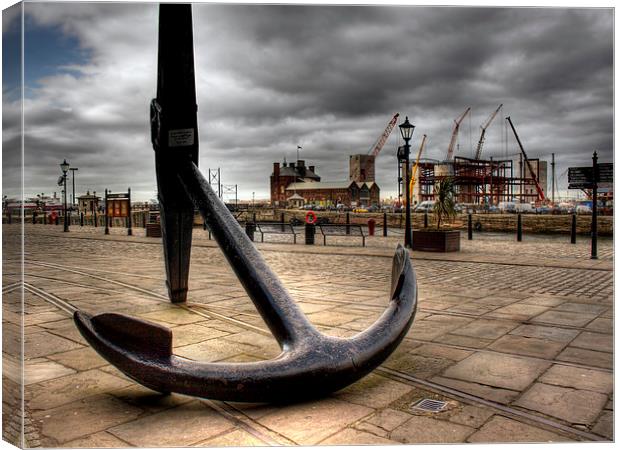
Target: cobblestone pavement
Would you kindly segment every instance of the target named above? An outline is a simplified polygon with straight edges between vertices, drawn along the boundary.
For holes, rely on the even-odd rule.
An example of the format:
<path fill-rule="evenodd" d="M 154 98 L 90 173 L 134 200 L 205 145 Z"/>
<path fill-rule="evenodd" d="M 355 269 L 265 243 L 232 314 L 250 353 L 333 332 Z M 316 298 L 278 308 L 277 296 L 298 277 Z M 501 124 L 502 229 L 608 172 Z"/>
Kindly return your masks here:
<path fill-rule="evenodd" d="M 102 229 L 72 227 L 68 234 L 53 226 L 26 226 L 25 303 L 25 398 L 28 443 L 47 447 L 216 446 L 485 442 L 613 440 L 613 253 L 611 240 L 600 242 L 600 261 L 589 261 L 589 244 L 582 240 L 575 246 L 549 239 L 518 243 L 493 236 L 463 243 L 463 252 L 442 256 L 412 253 L 418 278 L 420 303 L 412 329 L 394 354 L 378 370 L 351 386 L 322 399 L 296 405 L 280 406 L 212 401 L 177 395 L 162 396 L 130 381 L 88 347 L 66 313 L 49 302 L 50 294 L 90 313 L 119 311 L 165 325 L 173 330 L 175 353 L 191 359 L 243 362 L 275 357 L 280 351 L 214 242 L 201 230 L 195 230 L 188 309 L 167 303 L 160 239 L 145 239 L 138 228 L 130 238 L 119 229 L 104 237 Z M 273 243 L 256 245 L 313 323 L 328 335 L 350 336 L 366 328 L 380 315 L 387 302 L 391 266 L 390 255 L 397 239 L 374 237 L 365 249 L 353 246 L 347 237 L 325 247 Z M 9 402 L 19 382 L 19 362 L 10 355 L 19 353 L 21 339 L 19 331 L 18 250 L 4 227 L 3 308 L 4 418 L 13 405 Z M 430 414 L 412 407 L 424 397 L 447 401 L 444 411 Z"/>

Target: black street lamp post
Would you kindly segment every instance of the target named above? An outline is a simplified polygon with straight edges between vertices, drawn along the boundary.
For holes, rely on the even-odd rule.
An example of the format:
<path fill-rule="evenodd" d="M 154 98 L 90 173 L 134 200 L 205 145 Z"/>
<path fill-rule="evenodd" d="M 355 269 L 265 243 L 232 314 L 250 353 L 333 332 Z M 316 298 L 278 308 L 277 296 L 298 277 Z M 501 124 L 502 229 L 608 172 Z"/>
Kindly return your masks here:
<path fill-rule="evenodd" d="M 411 213 L 410 208 L 410 170 L 409 166 L 410 148 L 409 142 L 412 136 L 415 126 L 409 123 L 407 116 L 405 122 L 399 126 L 401 133 L 401 135 L 405 142 L 405 146 L 399 147 L 398 158 L 400 163 L 404 162 L 405 170 L 404 178 L 405 186 L 405 247 L 411 249 L 412 245 Z"/>
<path fill-rule="evenodd" d="M 66 158 L 60 165 L 61 169 L 63 173 L 64 193 L 64 203 L 63 207 L 64 213 L 64 227 L 63 231 L 68 233 L 69 227 L 67 211 L 67 173 L 70 167 L 70 164 L 66 162 Z"/>
<path fill-rule="evenodd" d="M 75 197 L 75 171 L 79 170 L 77 169 L 79 168 L 69 168 L 69 169 L 72 173 L 72 192 L 71 203 L 72 209 L 76 206 Z"/>

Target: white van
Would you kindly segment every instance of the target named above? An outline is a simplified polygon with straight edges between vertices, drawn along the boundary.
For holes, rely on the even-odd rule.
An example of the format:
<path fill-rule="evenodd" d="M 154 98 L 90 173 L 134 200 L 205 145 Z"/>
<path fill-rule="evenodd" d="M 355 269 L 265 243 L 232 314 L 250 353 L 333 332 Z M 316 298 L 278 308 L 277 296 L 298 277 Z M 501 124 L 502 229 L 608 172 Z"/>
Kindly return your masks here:
<path fill-rule="evenodd" d="M 516 204 L 513 202 L 499 202 L 498 207 L 501 212 L 507 212 L 512 213 L 516 212 Z"/>
<path fill-rule="evenodd" d="M 534 209 L 530 203 L 518 203 L 516 204 L 515 205 L 515 209 L 517 212 L 526 213 L 530 213 L 534 212 Z"/>

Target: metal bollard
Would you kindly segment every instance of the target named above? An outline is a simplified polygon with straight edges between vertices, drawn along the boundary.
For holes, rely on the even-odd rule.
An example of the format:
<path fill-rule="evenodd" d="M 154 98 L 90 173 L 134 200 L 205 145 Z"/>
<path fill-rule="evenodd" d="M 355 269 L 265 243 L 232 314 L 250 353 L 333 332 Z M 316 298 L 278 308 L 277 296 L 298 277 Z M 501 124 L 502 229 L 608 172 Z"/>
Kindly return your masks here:
<path fill-rule="evenodd" d="M 371 218 L 371 219 L 368 220 L 368 232 L 369 236 L 374 236 L 375 232 L 375 224 L 376 224 L 375 220 Z"/>
<path fill-rule="evenodd" d="M 245 227 L 246 233 L 246 234 L 251 241 L 254 241 L 254 237 L 255 227 L 256 229 L 255 223 L 247 222 Z"/>
<path fill-rule="evenodd" d="M 315 241 L 315 230 L 316 228 L 314 224 L 306 223 L 305 226 L 305 244 L 308 245 L 314 245 Z"/>
<path fill-rule="evenodd" d="M 472 215 L 470 212 L 468 215 L 468 240 L 472 240 L 473 238 L 473 230 L 472 219 Z"/>
<path fill-rule="evenodd" d="M 350 233 L 350 226 L 349 228 L 350 220 L 350 215 L 348 211 L 346 214 L 346 234 L 349 235 Z"/>
<path fill-rule="evenodd" d="M 577 217 L 575 213 L 572 214 L 571 233 L 571 244 L 576 244 L 577 224 Z"/>
<path fill-rule="evenodd" d="M 83 227 L 84 225 L 84 214 L 82 211 L 80 214 L 80 226 Z"/>
<path fill-rule="evenodd" d="M 387 237 L 388 226 L 387 223 L 387 213 L 384 212 L 383 217 L 383 236 L 386 237 Z"/>
<path fill-rule="evenodd" d="M 280 217 L 280 221 L 282 225 L 281 226 L 281 231 L 284 232 L 285 230 L 285 216 L 283 212 L 282 212 Z"/>
<path fill-rule="evenodd" d="M 426 211 L 424 214 L 424 228 L 428 228 L 428 214 Z"/>
<path fill-rule="evenodd" d="M 33 211 L 32 216 L 32 224 L 36 224 L 37 215 L 35 211 Z"/>
<path fill-rule="evenodd" d="M 59 225 L 60 221 L 60 216 L 56 216 L 55 219 L 55 225 Z"/>
<path fill-rule="evenodd" d="M 257 217 L 255 212 L 254 211 L 253 216 L 252 222 L 255 224 L 257 221 Z"/>
<path fill-rule="evenodd" d="M 8 216 L 7 220 L 8 224 L 12 224 L 12 215 L 10 211 L 8 214 Z"/>
<path fill-rule="evenodd" d="M 108 235 L 109 233 L 110 222 L 110 218 L 109 218 L 106 213 L 105 218 L 105 229 L 104 234 Z"/>
<path fill-rule="evenodd" d="M 520 242 L 522 241 L 522 220 L 521 213 L 518 213 L 517 218 L 517 241 Z"/>
<path fill-rule="evenodd" d="M 95 211 L 93 218 L 93 221 L 94 227 L 97 227 L 98 225 L 97 215 Z"/>
<path fill-rule="evenodd" d="M 205 230 L 207 230 L 207 226 L 206 221 L 203 220 L 203 230 L 207 231 Z"/>

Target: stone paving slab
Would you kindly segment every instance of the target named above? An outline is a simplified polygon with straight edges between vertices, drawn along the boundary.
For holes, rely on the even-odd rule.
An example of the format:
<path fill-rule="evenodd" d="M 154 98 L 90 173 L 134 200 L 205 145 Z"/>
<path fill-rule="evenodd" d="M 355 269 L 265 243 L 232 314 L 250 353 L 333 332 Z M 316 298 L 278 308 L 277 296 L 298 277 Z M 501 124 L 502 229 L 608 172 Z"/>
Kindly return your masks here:
<path fill-rule="evenodd" d="M 478 431 L 469 437 L 467 441 L 473 443 L 487 443 L 494 442 L 501 443 L 522 442 L 529 443 L 548 442 L 569 441 L 570 439 L 555 433 L 535 427 L 501 416 L 496 416 Z"/>
<path fill-rule="evenodd" d="M 288 406 L 283 407 L 258 419 L 260 424 L 279 433 L 300 445 L 312 445 L 316 444 L 342 429 L 371 414 L 373 410 L 367 407 L 331 398 L 314 402 Z"/>
<path fill-rule="evenodd" d="M 540 379 L 543 383 L 579 389 L 589 390 L 610 395 L 613 391 L 613 374 L 599 370 L 585 369 L 561 365 L 557 364 L 552 366 Z"/>
<path fill-rule="evenodd" d="M 193 401 L 186 404 L 141 418 L 109 429 L 110 433 L 136 447 L 158 447 L 189 446 L 206 440 L 223 432 L 234 428 L 234 424 L 212 410 L 199 401 Z"/>
<path fill-rule="evenodd" d="M 130 406 L 110 396 L 103 395 L 97 397 L 85 399 L 55 408 L 33 413 L 33 419 L 37 428 L 42 436 L 42 444 L 47 447 L 51 447 L 81 438 L 89 436 L 102 431 L 108 430 L 119 424 L 132 421 L 138 417 L 143 411 L 139 408 Z M 79 418 L 79 425 L 75 423 L 76 417 Z"/>
<path fill-rule="evenodd" d="M 444 372 L 442 376 L 486 385 L 520 391 L 528 386 L 549 367 L 550 363 L 542 361 L 524 359 L 506 355 L 483 353 L 477 353 L 453 365 Z"/>
<path fill-rule="evenodd" d="M 542 383 L 535 383 L 519 400 L 515 401 L 515 405 L 562 419 L 573 424 L 582 424 L 589 425 L 596 419 L 602 410 L 607 400 L 607 396 L 602 394 L 588 391 L 549 385 Z"/>
<path fill-rule="evenodd" d="M 437 420 L 429 417 L 414 416 L 408 421 L 394 430 L 390 435 L 392 439 L 402 443 L 416 442 L 424 444 L 455 443 L 464 442 L 476 429 L 468 426 L 441 420 Z"/>

